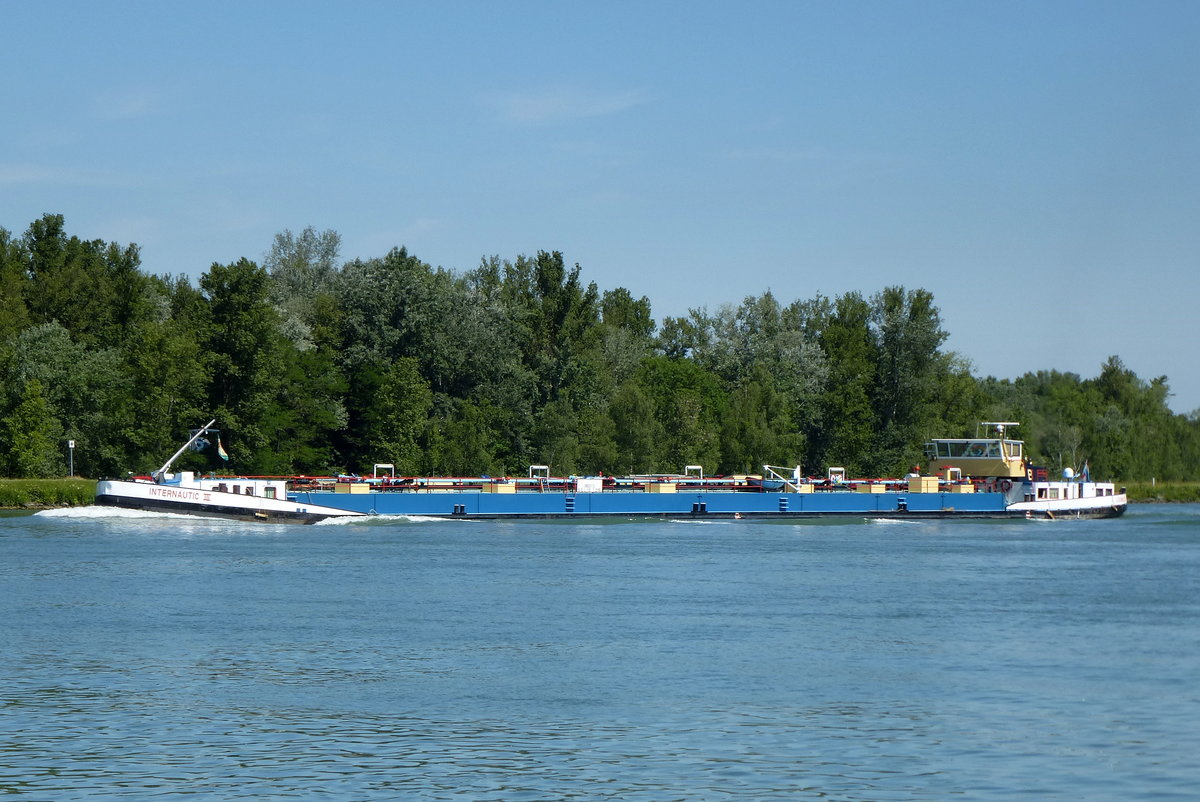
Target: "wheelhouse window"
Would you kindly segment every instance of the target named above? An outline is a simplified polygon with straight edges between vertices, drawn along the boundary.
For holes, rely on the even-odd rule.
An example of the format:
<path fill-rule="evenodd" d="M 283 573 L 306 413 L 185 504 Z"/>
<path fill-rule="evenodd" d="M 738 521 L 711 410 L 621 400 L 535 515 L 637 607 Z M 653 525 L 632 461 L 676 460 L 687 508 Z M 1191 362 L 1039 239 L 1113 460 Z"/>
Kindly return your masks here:
<path fill-rule="evenodd" d="M 1004 454 L 999 440 L 961 440 L 957 441 L 937 441 L 927 445 L 926 452 L 930 457 L 939 458 L 977 458 L 1000 459 Z M 1010 455 L 1017 457 L 1021 456 L 1021 444 L 1010 441 L 1006 441 Z"/>

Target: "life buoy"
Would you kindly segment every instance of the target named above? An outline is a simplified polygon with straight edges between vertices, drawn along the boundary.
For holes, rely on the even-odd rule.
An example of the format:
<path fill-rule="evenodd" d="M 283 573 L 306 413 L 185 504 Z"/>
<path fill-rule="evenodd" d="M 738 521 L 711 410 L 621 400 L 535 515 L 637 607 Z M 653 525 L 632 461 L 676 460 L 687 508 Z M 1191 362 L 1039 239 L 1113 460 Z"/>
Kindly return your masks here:
<path fill-rule="evenodd" d="M 1000 482 L 1000 486 L 1001 492 L 1007 493 L 1012 487 L 1012 483 L 1009 479 L 1005 479 Z"/>

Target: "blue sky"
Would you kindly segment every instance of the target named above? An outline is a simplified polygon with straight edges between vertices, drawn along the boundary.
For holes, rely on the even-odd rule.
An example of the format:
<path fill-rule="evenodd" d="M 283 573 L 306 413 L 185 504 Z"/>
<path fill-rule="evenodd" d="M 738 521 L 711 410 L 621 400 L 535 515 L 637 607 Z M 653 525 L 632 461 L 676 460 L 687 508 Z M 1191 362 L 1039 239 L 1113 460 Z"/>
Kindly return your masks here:
<path fill-rule="evenodd" d="M 276 232 L 314 227 L 341 233 L 344 258 L 380 256 L 399 244 L 430 264 L 466 271 L 483 259 L 558 250 L 604 290 L 620 286 L 650 298 L 658 318 L 772 291 L 782 302 L 898 284 L 931 290 L 941 309 L 951 348 L 970 359 L 977 374 L 1010 377 L 1045 368 L 1094 376 L 1113 353 L 1145 379 L 1168 375 L 1176 412 L 1200 408 L 1200 359 L 1195 354 L 1200 281 L 1200 2 L 737 2 L 606 3 L 18 2 L 0 4 L 4 98 L 0 124 L 0 225 L 18 234 L 44 212 L 63 213 L 73 235 L 139 244 L 147 272 L 199 276 L 214 262 L 263 258 Z"/>

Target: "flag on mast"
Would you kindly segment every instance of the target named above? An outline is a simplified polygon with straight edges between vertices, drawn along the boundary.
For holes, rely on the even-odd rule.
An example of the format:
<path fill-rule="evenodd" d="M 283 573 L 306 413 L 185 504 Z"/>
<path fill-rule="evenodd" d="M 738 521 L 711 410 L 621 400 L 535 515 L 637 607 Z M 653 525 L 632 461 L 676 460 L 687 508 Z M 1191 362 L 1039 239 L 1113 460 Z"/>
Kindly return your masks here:
<path fill-rule="evenodd" d="M 223 447 L 220 440 L 219 433 L 217 439 L 217 452 L 220 457 L 225 461 L 229 461 L 229 456 Z"/>

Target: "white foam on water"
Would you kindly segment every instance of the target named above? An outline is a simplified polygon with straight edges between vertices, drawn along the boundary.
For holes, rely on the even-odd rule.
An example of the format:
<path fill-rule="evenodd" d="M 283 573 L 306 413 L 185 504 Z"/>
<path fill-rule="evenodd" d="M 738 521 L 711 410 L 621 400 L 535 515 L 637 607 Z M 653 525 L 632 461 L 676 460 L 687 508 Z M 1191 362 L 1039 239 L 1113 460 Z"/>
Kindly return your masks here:
<path fill-rule="evenodd" d="M 313 524 L 319 526 L 339 526 L 372 525 L 395 523 L 412 523 L 445 522 L 453 519 L 441 516 L 409 515 L 397 514 L 392 515 L 343 516 L 326 518 Z"/>
<path fill-rule="evenodd" d="M 186 514 L 150 511 L 95 505 L 80 507 L 59 508 L 39 511 L 35 516 L 77 519 L 98 519 L 121 518 L 127 519 L 146 518 L 160 518 L 193 519 L 198 517 Z"/>

